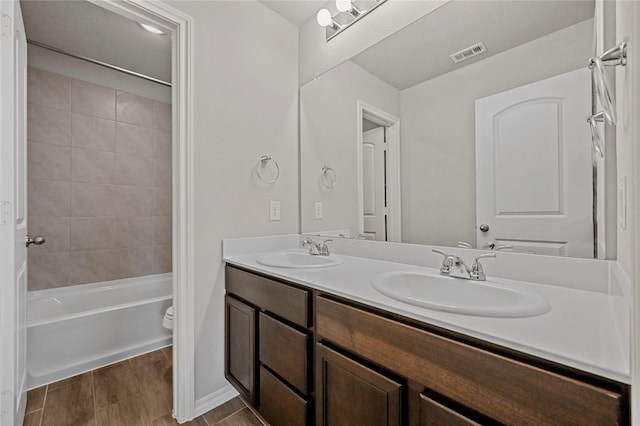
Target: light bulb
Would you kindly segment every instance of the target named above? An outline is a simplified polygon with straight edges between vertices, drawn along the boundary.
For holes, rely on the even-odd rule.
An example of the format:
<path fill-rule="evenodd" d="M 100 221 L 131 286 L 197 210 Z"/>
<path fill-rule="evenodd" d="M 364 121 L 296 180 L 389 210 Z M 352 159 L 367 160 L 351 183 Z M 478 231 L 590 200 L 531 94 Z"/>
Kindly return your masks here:
<path fill-rule="evenodd" d="M 317 23 L 323 27 L 327 27 L 331 24 L 333 19 L 332 18 L 330 11 L 326 9 L 321 9 L 317 14 Z"/>
<path fill-rule="evenodd" d="M 336 8 L 341 12 L 346 12 L 351 10 L 352 8 L 352 4 L 351 0 L 336 0 Z"/>

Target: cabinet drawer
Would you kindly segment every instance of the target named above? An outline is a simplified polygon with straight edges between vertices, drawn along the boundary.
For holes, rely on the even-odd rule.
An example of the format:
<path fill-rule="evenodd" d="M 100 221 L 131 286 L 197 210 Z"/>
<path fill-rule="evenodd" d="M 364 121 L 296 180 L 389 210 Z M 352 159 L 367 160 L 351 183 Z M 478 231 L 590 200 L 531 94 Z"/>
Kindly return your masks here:
<path fill-rule="evenodd" d="M 260 361 L 303 393 L 308 393 L 308 383 L 307 376 L 309 335 L 294 329 L 263 313 L 259 314 L 259 347 Z"/>
<path fill-rule="evenodd" d="M 443 425 L 452 426 L 479 426 L 479 424 L 469 419 L 463 415 L 439 403 L 424 395 L 420 395 L 420 426 L 439 426 Z"/>
<path fill-rule="evenodd" d="M 226 270 L 226 285 L 227 291 L 261 308 L 277 315 L 303 327 L 308 327 L 310 323 L 309 318 L 309 309 L 310 295 L 309 291 L 290 286 L 271 279 L 247 272 L 227 265 Z"/>
<path fill-rule="evenodd" d="M 261 398 L 260 413 L 268 422 L 271 426 L 300 426 L 307 424 L 307 401 L 296 394 L 287 386 L 269 372 L 268 370 L 261 366 L 260 369 L 260 394 Z"/>
<path fill-rule="evenodd" d="M 450 339 L 320 296 L 317 300 L 316 330 L 319 336 L 409 379 L 497 421 L 508 424 L 556 424 L 567 423 L 587 425 L 596 424 L 625 424 L 624 396 L 619 393 L 595 386 L 570 378 Z"/>

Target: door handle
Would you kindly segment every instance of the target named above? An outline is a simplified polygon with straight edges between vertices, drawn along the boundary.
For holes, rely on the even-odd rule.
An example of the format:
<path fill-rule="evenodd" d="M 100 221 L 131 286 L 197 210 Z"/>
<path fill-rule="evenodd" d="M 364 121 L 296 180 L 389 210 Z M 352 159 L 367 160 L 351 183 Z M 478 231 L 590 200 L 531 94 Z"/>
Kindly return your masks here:
<path fill-rule="evenodd" d="M 484 233 L 484 232 L 488 232 L 490 228 L 489 225 L 485 224 L 481 224 L 479 227 L 479 230 Z"/>
<path fill-rule="evenodd" d="M 38 236 L 31 238 L 27 233 L 26 238 L 26 247 L 28 247 L 32 244 L 39 245 L 41 245 L 45 243 L 45 238 L 42 236 Z"/>

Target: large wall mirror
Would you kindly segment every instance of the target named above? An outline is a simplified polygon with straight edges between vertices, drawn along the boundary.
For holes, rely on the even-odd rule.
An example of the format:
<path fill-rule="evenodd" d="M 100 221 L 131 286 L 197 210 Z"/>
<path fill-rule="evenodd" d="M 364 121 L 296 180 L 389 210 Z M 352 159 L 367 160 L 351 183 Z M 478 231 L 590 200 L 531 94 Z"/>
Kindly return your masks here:
<path fill-rule="evenodd" d="M 612 140 L 603 159 L 594 152 L 587 117 L 594 113 L 591 74 L 586 65 L 594 50 L 594 1 L 452 1 L 300 87 L 301 232 L 431 245 L 454 246 L 587 258 L 605 257 L 608 246 L 613 254 L 615 227 L 607 235 L 607 222 L 615 219 L 604 193 L 609 181 L 615 182 L 615 153 Z"/>

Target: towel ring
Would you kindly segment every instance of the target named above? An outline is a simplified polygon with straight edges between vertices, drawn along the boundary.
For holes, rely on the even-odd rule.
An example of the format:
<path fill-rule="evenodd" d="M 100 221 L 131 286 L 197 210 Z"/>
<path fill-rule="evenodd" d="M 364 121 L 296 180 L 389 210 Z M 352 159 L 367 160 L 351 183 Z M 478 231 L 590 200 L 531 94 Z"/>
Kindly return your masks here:
<path fill-rule="evenodd" d="M 589 123 L 591 132 L 592 140 L 593 147 L 600 158 L 604 158 L 604 145 L 597 124 L 599 122 L 604 122 L 605 118 L 604 110 L 599 112 L 599 113 L 592 115 L 587 118 L 587 122 Z"/>
<path fill-rule="evenodd" d="M 270 184 L 275 182 L 279 179 L 280 169 L 278 163 L 270 156 L 263 155 L 258 162 L 256 170 L 256 173 L 259 179 L 266 183 Z M 275 165 L 276 171 L 274 179 L 266 179 L 260 172 L 260 170 L 266 167 L 269 162 L 271 162 Z"/>
<path fill-rule="evenodd" d="M 321 181 L 322 185 L 328 189 L 335 188 L 337 175 L 334 169 L 324 164 L 322 168 Z M 328 183 L 326 182 L 328 178 Z"/>

